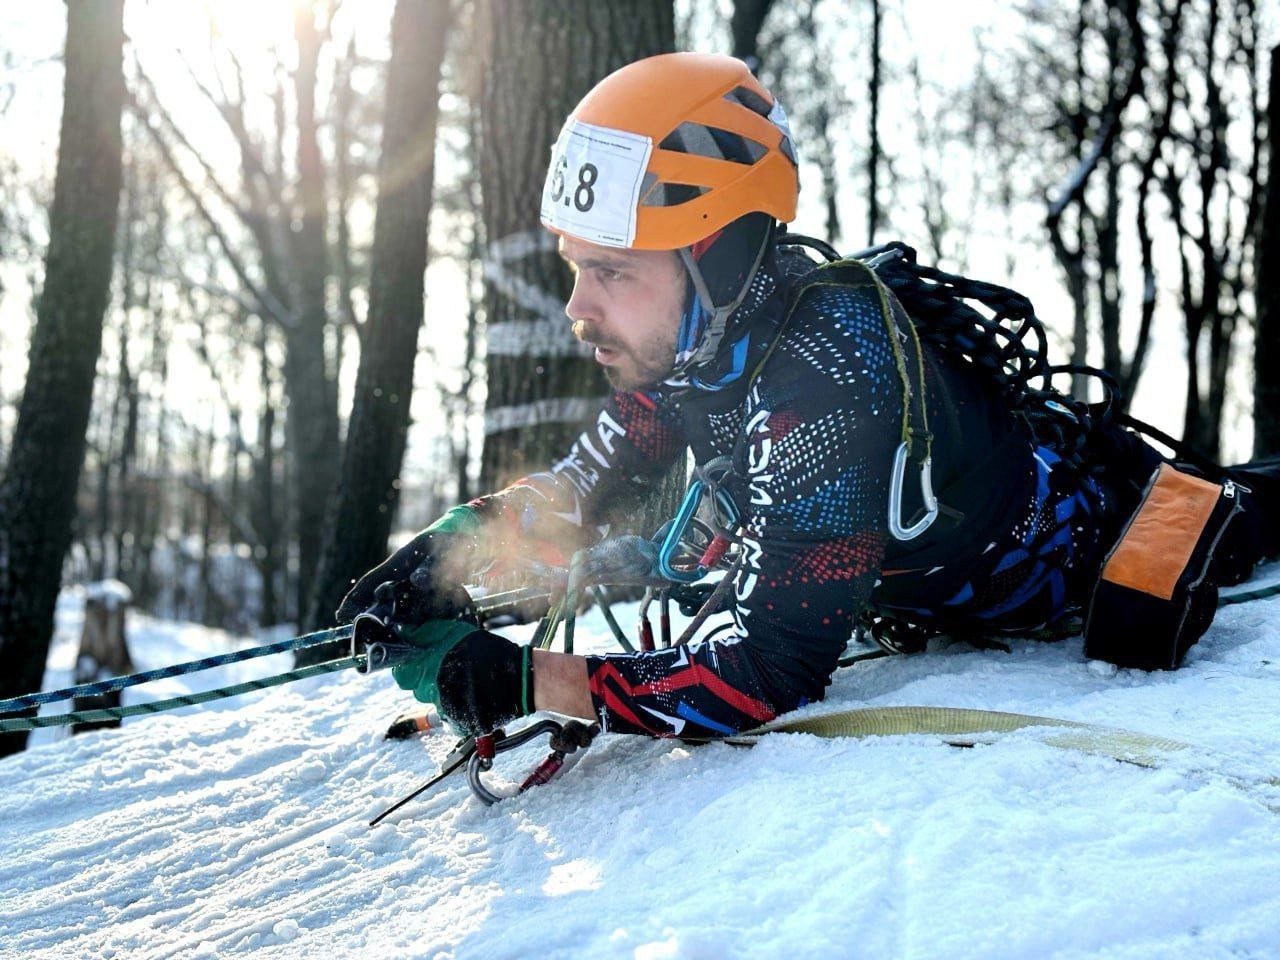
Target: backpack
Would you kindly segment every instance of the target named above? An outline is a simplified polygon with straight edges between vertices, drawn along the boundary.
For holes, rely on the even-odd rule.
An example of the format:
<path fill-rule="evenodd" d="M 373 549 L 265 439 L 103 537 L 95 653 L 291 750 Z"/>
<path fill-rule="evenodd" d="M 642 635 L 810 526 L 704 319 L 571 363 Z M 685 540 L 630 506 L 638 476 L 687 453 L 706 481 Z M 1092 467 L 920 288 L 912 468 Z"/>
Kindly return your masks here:
<path fill-rule="evenodd" d="M 1280 555 L 1280 460 L 1225 468 L 1122 410 L 1119 383 L 1106 371 L 1083 365 L 1049 363 L 1047 335 L 1028 298 L 1005 287 L 956 275 L 919 263 L 914 249 L 896 240 L 843 257 L 825 241 L 788 233 L 777 240 L 780 250 L 814 249 L 829 261 L 856 260 L 866 264 L 896 297 L 913 322 L 919 339 L 984 371 L 1014 413 L 1028 425 L 1035 440 L 1081 470 L 1106 477 L 1109 489 L 1127 492 L 1127 520 L 1102 564 L 1089 598 L 1083 628 L 1086 656 L 1141 669 L 1174 669 L 1213 620 L 1218 585 L 1242 582 L 1260 559 Z M 870 606 L 858 628 L 892 653 L 921 650 L 936 631 Z M 1051 383 L 1056 374 L 1082 374 L 1100 380 L 1105 396 L 1092 405 L 1056 390 Z M 1174 449 L 1178 458 L 1168 460 L 1140 438 L 1140 432 Z M 1064 635 L 1050 626 L 1045 636 Z"/>

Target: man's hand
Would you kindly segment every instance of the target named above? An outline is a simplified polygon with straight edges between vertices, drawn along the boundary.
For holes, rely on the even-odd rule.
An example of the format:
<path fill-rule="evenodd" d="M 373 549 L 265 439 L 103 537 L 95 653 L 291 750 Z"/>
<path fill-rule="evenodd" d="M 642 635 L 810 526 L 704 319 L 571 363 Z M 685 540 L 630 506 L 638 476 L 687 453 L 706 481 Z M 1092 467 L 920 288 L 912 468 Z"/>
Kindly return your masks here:
<path fill-rule="evenodd" d="M 457 646 L 479 632 L 474 624 L 458 620 L 431 620 L 411 630 L 391 630 L 393 637 L 420 649 L 419 655 L 393 668 L 392 675 L 399 687 L 410 691 L 419 702 L 433 704 L 442 718 L 453 719 L 442 703 L 439 676 L 442 662 Z"/>
<path fill-rule="evenodd" d="M 531 648 L 517 645 L 503 637 L 462 621 L 432 620 L 413 630 L 396 631 L 397 637 L 422 649 L 421 655 L 392 669 L 392 675 L 401 688 L 411 691 L 417 701 L 434 704 L 441 717 L 466 734 L 477 735 L 489 732 L 516 718 L 534 711 Z"/>
<path fill-rule="evenodd" d="M 402 589 L 410 587 L 422 597 L 430 598 L 447 554 L 458 549 L 460 540 L 475 533 L 479 527 L 479 521 L 470 507 L 459 505 L 416 536 L 382 563 L 362 576 L 343 599 L 336 613 L 336 619 L 339 624 L 351 622 L 356 616 L 369 610 L 375 604 L 375 592 L 384 583 L 403 585 Z M 406 620 L 416 625 L 427 618 L 426 613 Z M 448 572 L 455 580 L 460 574 L 457 570 Z"/>
<path fill-rule="evenodd" d="M 587 679 L 586 661 L 581 657 L 530 649 L 460 620 L 432 620 L 413 630 L 394 631 L 394 639 L 422 648 L 422 655 L 392 669 L 392 675 L 401 688 L 412 692 L 417 701 L 433 704 L 441 717 L 468 735 L 483 734 L 539 708 L 589 720 L 594 715 Z"/>

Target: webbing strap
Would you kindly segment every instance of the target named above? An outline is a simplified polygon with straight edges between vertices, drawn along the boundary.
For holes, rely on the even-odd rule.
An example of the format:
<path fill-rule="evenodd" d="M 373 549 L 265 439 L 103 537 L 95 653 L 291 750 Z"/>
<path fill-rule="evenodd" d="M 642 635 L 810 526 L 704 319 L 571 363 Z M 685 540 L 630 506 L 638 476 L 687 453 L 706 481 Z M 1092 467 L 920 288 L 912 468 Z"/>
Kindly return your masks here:
<path fill-rule="evenodd" d="M 995 711 L 941 707 L 904 706 L 856 709 L 778 720 L 722 741 L 733 745 L 752 746 L 767 733 L 805 733 L 825 738 L 901 735 L 939 735 L 952 745 L 969 746 L 994 740 L 997 736 L 1025 729 L 1046 728 L 1041 741 L 1050 746 L 1096 755 L 1149 768 L 1159 767 L 1165 755 L 1193 749 L 1190 744 L 1162 737 L 1074 721 Z M 1254 786 L 1280 787 L 1280 776 L 1244 779 L 1226 775 L 1227 782 L 1245 791 Z M 1256 798 L 1272 812 L 1280 814 L 1280 805 Z"/>

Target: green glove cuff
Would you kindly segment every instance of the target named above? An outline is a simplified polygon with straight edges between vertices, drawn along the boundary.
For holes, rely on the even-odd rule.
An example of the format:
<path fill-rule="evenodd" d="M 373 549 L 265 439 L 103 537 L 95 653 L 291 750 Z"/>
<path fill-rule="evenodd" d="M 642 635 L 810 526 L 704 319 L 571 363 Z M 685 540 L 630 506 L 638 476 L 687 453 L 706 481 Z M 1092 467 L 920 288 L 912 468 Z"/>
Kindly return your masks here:
<path fill-rule="evenodd" d="M 476 624 L 455 620 L 432 620 L 412 629 L 401 629 L 397 631 L 406 642 L 422 648 L 421 655 L 392 669 L 392 675 L 399 687 L 412 692 L 416 700 L 423 703 L 432 703 L 440 710 L 437 676 L 442 662 L 448 653 L 463 639 L 478 630 Z"/>
<path fill-rule="evenodd" d="M 479 532 L 481 523 L 474 509 L 466 505 L 460 505 L 452 508 L 445 515 L 434 522 L 427 528 L 426 532 L 450 534 L 473 535 Z"/>

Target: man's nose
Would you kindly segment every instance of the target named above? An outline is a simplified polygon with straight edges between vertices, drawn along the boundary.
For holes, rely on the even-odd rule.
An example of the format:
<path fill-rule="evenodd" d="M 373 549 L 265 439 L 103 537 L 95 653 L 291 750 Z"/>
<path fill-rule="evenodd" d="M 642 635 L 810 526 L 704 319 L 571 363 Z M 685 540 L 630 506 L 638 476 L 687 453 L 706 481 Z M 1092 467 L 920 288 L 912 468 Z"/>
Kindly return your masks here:
<path fill-rule="evenodd" d="M 598 307 L 586 291 L 586 285 L 579 279 L 575 281 L 569 300 L 565 306 L 565 314 L 573 323 L 575 331 L 592 329 L 600 323 L 601 318 Z"/>

